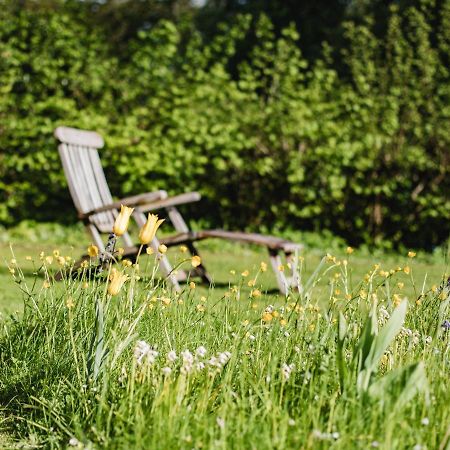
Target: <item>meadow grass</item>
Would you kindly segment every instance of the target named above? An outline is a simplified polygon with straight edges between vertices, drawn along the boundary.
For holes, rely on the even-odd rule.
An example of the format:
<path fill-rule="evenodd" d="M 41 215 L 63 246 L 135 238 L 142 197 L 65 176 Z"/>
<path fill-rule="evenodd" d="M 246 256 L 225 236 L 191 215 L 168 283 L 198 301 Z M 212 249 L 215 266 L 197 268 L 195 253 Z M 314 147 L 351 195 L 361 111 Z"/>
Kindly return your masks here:
<path fill-rule="evenodd" d="M 52 277 L 58 268 L 54 252 L 75 258 L 78 254 L 69 245 L 16 245 L 12 262 L 6 243 L 0 249 L 7 262 L 0 275 L 3 313 L 0 341 L 0 389 L 3 433 L 7 433 L 9 447 L 15 441 L 48 448 L 223 448 L 294 449 L 323 448 L 444 449 L 449 447 L 448 335 L 443 321 L 450 319 L 448 290 L 443 284 L 447 264 L 427 255 L 373 257 L 342 252 L 328 258 L 323 251 L 307 250 L 301 263 L 301 290 L 284 297 L 276 292 L 273 275 L 264 269 L 265 254 L 253 248 L 216 244 L 202 244 L 202 254 L 217 284 L 212 288 L 186 283 L 181 293 L 175 293 L 156 276 L 152 276 L 155 258 L 143 256 L 138 273 L 135 267 L 126 268 L 129 278 L 117 296 L 108 295 L 107 273 L 97 276 L 84 269 L 77 279 L 68 278 L 57 284 Z M 174 248 L 171 259 L 181 261 L 186 256 Z M 37 256 L 41 248 L 52 260 Z"/>

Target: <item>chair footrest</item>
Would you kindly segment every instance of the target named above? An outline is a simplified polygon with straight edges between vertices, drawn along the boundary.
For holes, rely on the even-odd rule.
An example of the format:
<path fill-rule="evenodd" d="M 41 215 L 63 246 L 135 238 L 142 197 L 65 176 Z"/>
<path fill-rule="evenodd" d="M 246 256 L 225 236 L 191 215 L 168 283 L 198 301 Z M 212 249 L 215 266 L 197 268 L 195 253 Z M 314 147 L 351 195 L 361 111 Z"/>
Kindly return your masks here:
<path fill-rule="evenodd" d="M 206 230 L 202 231 L 182 233 L 162 238 L 159 240 L 166 245 L 171 246 L 178 245 L 183 243 L 196 241 L 211 238 L 218 238 L 232 241 L 252 244 L 264 246 L 272 250 L 280 250 L 289 253 L 291 253 L 302 248 L 302 245 L 280 238 L 268 235 L 264 235 L 256 233 L 250 233 L 219 230 Z"/>

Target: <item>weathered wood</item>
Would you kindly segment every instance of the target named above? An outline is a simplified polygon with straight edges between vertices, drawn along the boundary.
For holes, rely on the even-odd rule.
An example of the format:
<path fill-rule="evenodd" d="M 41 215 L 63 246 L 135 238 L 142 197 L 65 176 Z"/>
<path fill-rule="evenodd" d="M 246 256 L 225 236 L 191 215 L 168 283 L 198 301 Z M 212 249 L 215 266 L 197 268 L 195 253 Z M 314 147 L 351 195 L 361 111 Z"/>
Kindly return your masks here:
<path fill-rule="evenodd" d="M 75 145 L 90 147 L 98 149 L 104 147 L 104 141 L 101 135 L 95 132 L 83 130 L 62 126 L 55 128 L 54 135 L 60 142 Z"/>
<path fill-rule="evenodd" d="M 87 212 L 78 214 L 81 219 L 87 218 L 92 215 L 108 211 L 120 209 L 121 205 L 132 207 L 138 207 L 143 204 L 147 204 L 148 202 L 157 200 L 163 196 L 164 196 L 165 191 L 156 191 L 124 198 L 120 200 L 108 204 L 104 204 Z"/>
<path fill-rule="evenodd" d="M 191 231 L 162 238 L 161 242 L 168 246 L 178 245 L 190 242 L 212 238 L 218 238 L 238 242 L 263 246 L 269 249 L 280 250 L 284 252 L 293 252 L 302 248 L 302 245 L 298 244 L 279 238 L 272 236 L 258 234 L 220 230 L 206 230 L 202 231 Z"/>
<path fill-rule="evenodd" d="M 176 206 L 190 203 L 198 201 L 201 199 L 201 195 L 197 192 L 188 192 L 175 196 L 169 197 L 165 199 L 153 202 L 140 206 L 140 210 L 144 212 L 149 211 L 168 208 Z"/>

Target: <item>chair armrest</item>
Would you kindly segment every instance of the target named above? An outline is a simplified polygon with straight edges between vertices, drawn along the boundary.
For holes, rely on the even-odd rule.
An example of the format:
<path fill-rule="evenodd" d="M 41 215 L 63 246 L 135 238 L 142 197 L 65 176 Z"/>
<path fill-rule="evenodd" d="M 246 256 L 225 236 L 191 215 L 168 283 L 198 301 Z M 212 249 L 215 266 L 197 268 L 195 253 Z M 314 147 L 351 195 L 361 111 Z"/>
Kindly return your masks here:
<path fill-rule="evenodd" d="M 110 204 L 104 205 L 87 212 L 83 213 L 79 213 L 79 217 L 82 219 L 88 218 L 92 215 L 103 212 L 120 209 L 121 205 L 133 207 L 137 207 L 141 205 L 149 204 L 149 202 L 153 202 L 167 198 L 167 192 L 162 190 L 141 194 L 124 198 L 120 200 L 114 202 Z"/>
<path fill-rule="evenodd" d="M 145 205 L 139 205 L 139 209 L 143 212 L 151 211 L 191 203 L 199 201 L 201 198 L 201 194 L 197 192 L 190 192 L 182 194 L 171 197 L 163 198 L 159 200 L 144 204 Z"/>

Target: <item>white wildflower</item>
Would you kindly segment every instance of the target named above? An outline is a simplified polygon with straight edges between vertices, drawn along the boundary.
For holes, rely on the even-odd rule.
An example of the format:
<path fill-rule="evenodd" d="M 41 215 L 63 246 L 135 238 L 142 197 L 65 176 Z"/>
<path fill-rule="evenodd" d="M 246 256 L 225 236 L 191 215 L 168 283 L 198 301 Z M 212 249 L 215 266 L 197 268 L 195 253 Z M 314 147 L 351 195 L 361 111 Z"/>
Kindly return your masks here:
<path fill-rule="evenodd" d="M 137 341 L 134 351 L 134 355 L 137 362 L 140 366 L 143 363 L 144 359 L 150 364 L 154 363 L 157 356 L 158 356 L 158 352 L 152 349 L 152 348 L 147 342 L 139 340 L 141 341 Z"/>
<path fill-rule="evenodd" d="M 295 368 L 295 365 L 293 364 L 289 364 L 284 363 L 281 367 L 282 377 L 283 375 L 284 380 L 288 381 L 290 377 L 292 372 Z"/>
<path fill-rule="evenodd" d="M 171 362 L 173 362 L 177 359 L 177 355 L 175 351 L 171 350 L 173 351 L 169 351 L 167 355 L 167 360 Z"/>
<path fill-rule="evenodd" d="M 231 353 L 227 352 L 219 353 L 218 358 L 219 361 L 222 366 L 226 364 L 230 358 L 231 357 Z"/>
<path fill-rule="evenodd" d="M 162 373 L 166 376 L 170 375 L 172 373 L 172 369 L 169 367 L 163 367 L 162 369 Z"/>
<path fill-rule="evenodd" d="M 196 355 L 202 358 L 206 356 L 207 352 L 207 349 L 203 346 L 199 346 L 196 351 Z"/>
<path fill-rule="evenodd" d="M 424 426 L 428 426 L 429 424 L 429 419 L 430 418 L 426 417 L 421 420 L 421 424 Z"/>
<path fill-rule="evenodd" d="M 290 426 L 294 426 L 295 424 L 295 420 L 291 418 L 288 420 L 288 425 Z"/>
<path fill-rule="evenodd" d="M 197 362 L 195 368 L 196 366 L 196 370 L 199 371 L 203 370 L 205 368 L 205 364 L 202 362 Z"/>
<path fill-rule="evenodd" d="M 265 308 L 265 312 L 270 313 L 272 313 L 274 311 L 274 307 L 273 305 L 269 305 Z"/>
<path fill-rule="evenodd" d="M 69 442 L 69 446 L 77 447 L 80 446 L 80 442 L 75 437 L 71 437 L 73 438 L 70 438 Z"/>
<path fill-rule="evenodd" d="M 219 428 L 224 429 L 225 425 L 225 420 L 223 418 L 217 417 L 216 422 L 219 427 Z"/>

